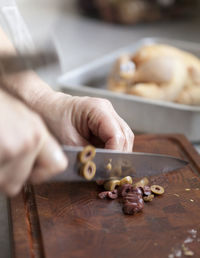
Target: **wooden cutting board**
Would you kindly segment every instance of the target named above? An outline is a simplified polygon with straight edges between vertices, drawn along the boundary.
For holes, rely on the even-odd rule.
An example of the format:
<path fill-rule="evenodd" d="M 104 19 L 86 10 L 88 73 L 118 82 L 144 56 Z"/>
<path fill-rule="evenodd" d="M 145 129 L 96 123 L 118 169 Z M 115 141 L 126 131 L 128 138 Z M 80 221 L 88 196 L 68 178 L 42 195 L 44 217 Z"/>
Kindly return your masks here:
<path fill-rule="evenodd" d="M 97 194 L 101 191 L 101 187 L 93 183 L 55 183 L 26 187 L 22 193 L 10 201 L 11 221 L 13 240 L 13 256 L 19 258 L 28 257 L 67 258 L 85 257 L 89 258 L 148 257 L 170 257 L 184 257 L 182 245 L 186 246 L 195 253 L 192 257 L 200 257 L 200 157 L 184 136 L 176 135 L 147 135 L 136 137 L 134 151 L 168 154 L 188 160 L 190 165 L 181 170 L 172 172 L 166 175 L 162 175 L 152 178 L 152 182 L 164 186 L 165 192 L 164 196 L 156 197 L 151 203 L 146 203 L 143 212 L 131 216 L 123 214 L 120 200 L 102 200 L 97 198 Z"/>

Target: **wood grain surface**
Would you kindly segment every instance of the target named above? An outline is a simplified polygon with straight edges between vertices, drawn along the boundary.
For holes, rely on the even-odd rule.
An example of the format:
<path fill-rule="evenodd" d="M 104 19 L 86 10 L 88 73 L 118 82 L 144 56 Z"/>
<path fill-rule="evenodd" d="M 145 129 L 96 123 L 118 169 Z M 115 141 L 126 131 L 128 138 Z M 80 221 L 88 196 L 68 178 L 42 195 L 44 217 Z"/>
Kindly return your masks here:
<path fill-rule="evenodd" d="M 98 199 L 97 194 L 103 189 L 94 183 L 51 183 L 38 186 L 28 186 L 16 197 L 10 200 L 12 233 L 13 233 L 13 257 L 18 258 L 28 257 L 67 258 L 85 257 L 90 258 L 153 257 L 161 258 L 186 257 L 184 254 L 183 245 L 193 252 L 193 257 L 200 257 L 200 157 L 184 136 L 178 135 L 142 135 L 136 137 L 134 151 L 168 154 L 188 160 L 190 164 L 183 169 L 151 178 L 152 183 L 161 184 L 165 189 L 165 195 L 155 198 L 151 203 L 146 203 L 143 212 L 131 216 L 123 214 L 120 200 L 104 200 Z"/>

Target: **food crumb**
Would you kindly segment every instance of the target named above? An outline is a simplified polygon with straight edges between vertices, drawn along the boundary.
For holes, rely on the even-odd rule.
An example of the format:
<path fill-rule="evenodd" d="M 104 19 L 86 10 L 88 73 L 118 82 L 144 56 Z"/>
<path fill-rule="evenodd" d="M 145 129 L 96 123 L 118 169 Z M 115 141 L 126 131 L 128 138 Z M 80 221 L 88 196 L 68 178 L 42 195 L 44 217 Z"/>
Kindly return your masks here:
<path fill-rule="evenodd" d="M 196 238 L 197 234 L 197 230 L 193 229 L 192 229 L 187 232 L 191 234 L 193 238 Z"/>
<path fill-rule="evenodd" d="M 189 229 L 191 230 L 186 231 L 191 235 L 187 237 L 179 247 L 177 245 L 176 248 L 171 248 L 171 252 L 168 256 L 168 258 L 182 257 L 189 256 L 194 256 L 195 253 L 187 246 L 186 245 L 194 242 L 197 236 L 197 230 L 193 229 Z M 200 238 L 197 238 L 197 242 L 200 242 Z"/>
<path fill-rule="evenodd" d="M 194 200 L 192 199 L 189 200 L 192 202 L 194 202 Z"/>
<path fill-rule="evenodd" d="M 187 243 L 192 243 L 193 241 L 194 240 L 190 237 L 189 237 L 185 239 L 184 241 L 185 245 Z"/>
<path fill-rule="evenodd" d="M 194 252 L 190 250 L 186 251 L 184 253 L 185 256 L 193 256 L 194 254 Z"/>
<path fill-rule="evenodd" d="M 197 230 L 193 229 L 192 229 L 188 231 L 188 233 L 193 234 L 197 234 Z"/>
<path fill-rule="evenodd" d="M 174 195 L 177 197 L 180 197 L 180 195 L 175 193 Z"/>
<path fill-rule="evenodd" d="M 144 198 L 142 199 L 146 202 L 150 202 L 154 199 L 154 195 L 152 194 L 151 194 L 147 196 L 142 197 Z"/>
<path fill-rule="evenodd" d="M 183 244 L 182 247 L 183 252 L 185 256 L 193 256 L 194 254 L 195 253 Z"/>
<path fill-rule="evenodd" d="M 174 254 L 175 252 L 175 257 L 181 257 L 182 255 L 182 251 L 180 250 L 175 250 Z"/>
<path fill-rule="evenodd" d="M 190 188 L 186 188 L 185 191 L 190 191 L 191 189 Z"/>

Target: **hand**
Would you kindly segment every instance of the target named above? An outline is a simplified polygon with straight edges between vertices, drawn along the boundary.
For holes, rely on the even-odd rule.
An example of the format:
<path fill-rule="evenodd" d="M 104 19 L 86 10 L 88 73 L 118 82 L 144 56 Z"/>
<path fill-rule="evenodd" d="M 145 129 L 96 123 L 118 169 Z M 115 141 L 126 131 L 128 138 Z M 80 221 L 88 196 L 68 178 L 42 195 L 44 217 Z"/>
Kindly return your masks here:
<path fill-rule="evenodd" d="M 43 109 L 41 109 L 42 115 L 51 130 L 63 144 L 76 145 L 86 145 L 90 143 L 98 147 L 102 147 L 124 151 L 131 152 L 133 147 L 134 135 L 132 131 L 122 118 L 120 118 L 109 101 L 105 99 L 85 97 L 72 97 L 62 93 L 54 93 L 53 97 L 43 98 Z"/>
<path fill-rule="evenodd" d="M 32 182 L 37 183 L 46 180 L 52 176 L 65 169 L 67 165 L 67 160 L 55 139 L 50 135 L 40 117 L 29 109 L 23 104 L 21 102 L 0 89 L 0 169 L 0 190 L 11 196 L 17 193 L 28 179 Z"/>

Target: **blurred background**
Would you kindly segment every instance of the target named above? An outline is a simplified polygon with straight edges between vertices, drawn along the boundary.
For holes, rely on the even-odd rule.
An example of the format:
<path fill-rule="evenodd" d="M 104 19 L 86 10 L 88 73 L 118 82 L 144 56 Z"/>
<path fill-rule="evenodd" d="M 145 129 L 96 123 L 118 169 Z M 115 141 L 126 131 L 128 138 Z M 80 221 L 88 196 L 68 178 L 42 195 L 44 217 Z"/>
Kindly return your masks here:
<path fill-rule="evenodd" d="M 200 26 L 199 1 L 195 0 L 16 0 L 19 9 L 36 43 L 40 39 L 45 41 L 46 38 L 52 37 L 56 44 L 59 53 L 62 71 L 64 73 L 93 60 L 121 47 L 128 45 L 144 37 L 161 37 L 171 39 L 177 39 L 189 41 L 200 42 L 200 35 L 199 30 Z M 1 257 L 9 257 L 9 243 L 7 207 L 6 199 L 0 195 L 0 225 L 1 229 L 0 234 L 0 243 Z M 40 75 L 55 87 L 55 80 L 50 73 L 41 70 Z"/>
<path fill-rule="evenodd" d="M 200 22 L 200 16 L 198 15 L 199 7 L 199 0 L 33 0 L 16 0 L 19 8 L 32 34 L 36 38 L 47 37 L 52 34 L 57 43 L 61 59 L 62 69 L 65 72 L 101 56 L 120 47 L 125 46 L 143 37 L 151 36 L 180 39 L 191 41 L 200 42 L 200 36 L 199 30 Z"/>

